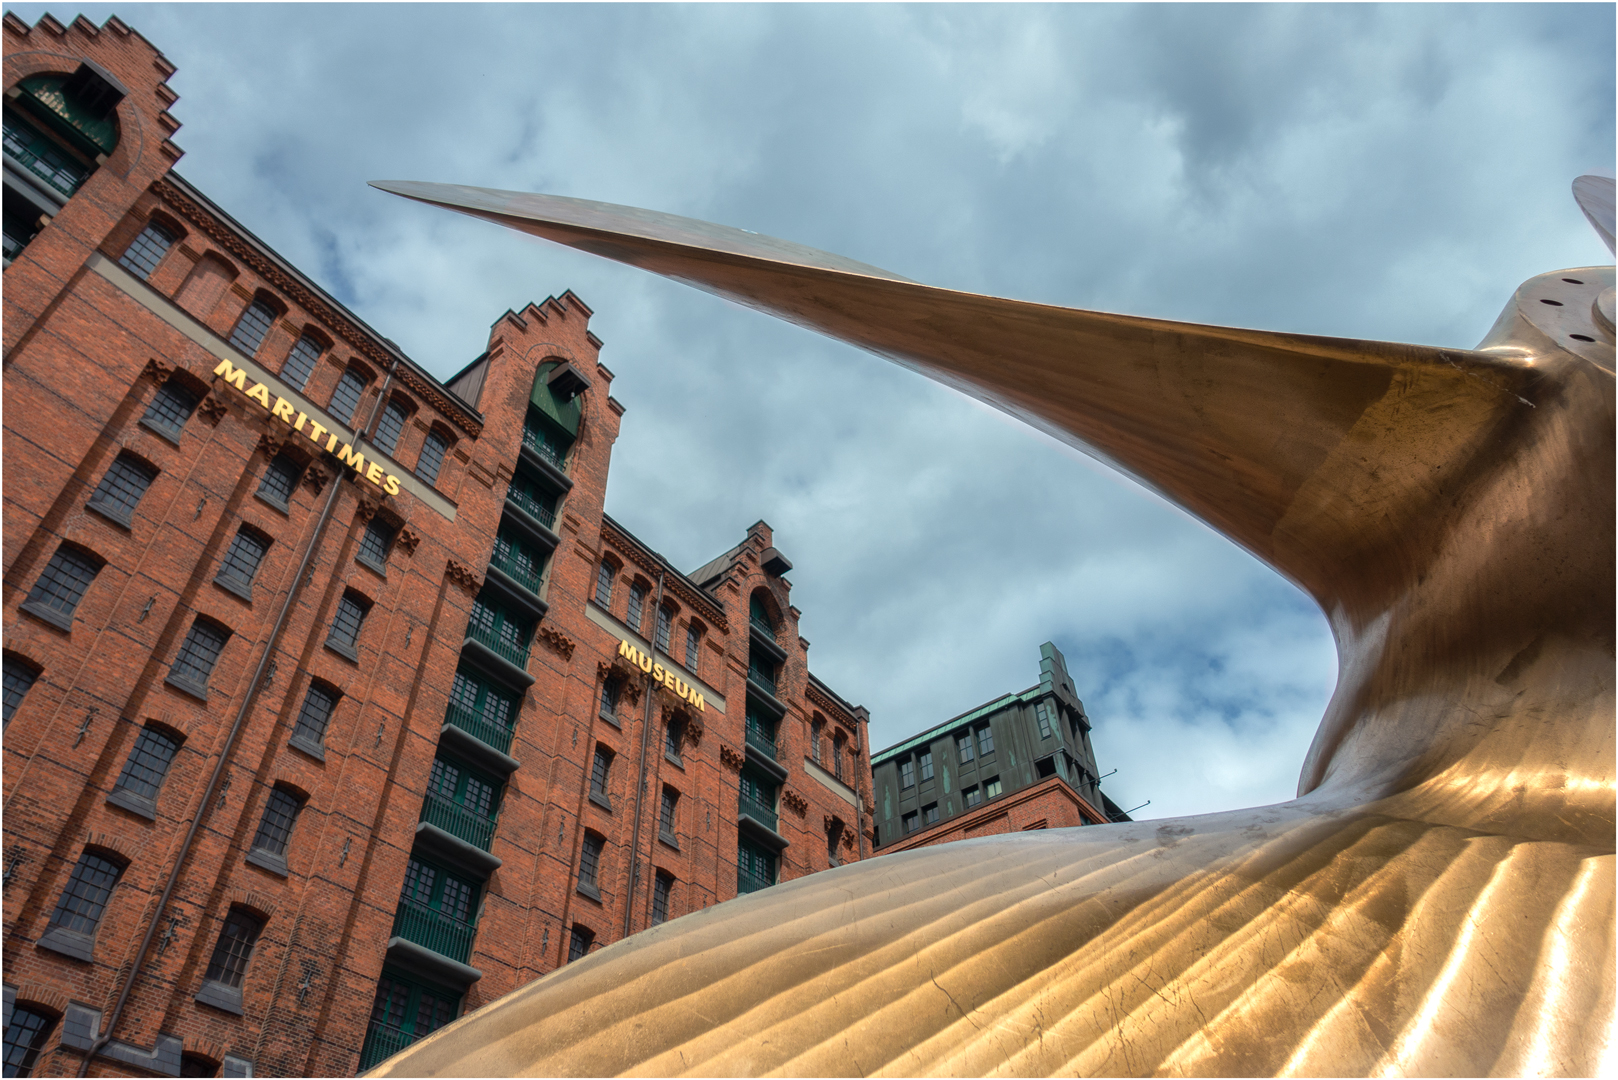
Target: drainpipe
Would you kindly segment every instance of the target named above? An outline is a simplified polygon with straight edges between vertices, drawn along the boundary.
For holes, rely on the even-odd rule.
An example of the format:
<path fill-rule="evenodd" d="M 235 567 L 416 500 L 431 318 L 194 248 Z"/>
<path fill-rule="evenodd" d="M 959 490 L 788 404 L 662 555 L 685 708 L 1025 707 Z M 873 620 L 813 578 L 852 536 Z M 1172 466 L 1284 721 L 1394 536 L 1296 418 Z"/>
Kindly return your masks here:
<path fill-rule="evenodd" d="M 649 735 L 653 720 L 653 704 L 656 682 L 648 672 L 646 679 L 645 703 L 640 751 L 631 847 L 632 856 L 630 881 L 624 913 L 622 937 L 630 936 L 633 911 L 637 897 L 641 865 L 639 843 L 642 822 L 647 770 L 647 754 Z M 660 569 L 654 610 L 653 632 L 651 636 L 652 656 L 655 666 L 658 649 L 657 621 L 662 613 L 661 601 L 664 594 L 664 573 Z"/>
<path fill-rule="evenodd" d="M 113 1009 L 101 1034 L 86 1051 L 76 1076 L 85 1077 L 92 1061 L 111 1040 L 164 911 L 168 905 L 197 833 L 208 810 L 243 723 L 256 701 L 264 672 L 275 650 L 294 601 L 302 589 L 309 566 L 329 524 L 343 476 L 340 466 L 289 592 L 278 613 L 267 644 L 254 671 L 248 690 L 237 713 L 166 883 L 161 898 L 145 931 L 133 962 L 124 978 Z M 356 436 L 360 437 L 374 420 L 393 378 L 391 368 L 371 417 Z"/>

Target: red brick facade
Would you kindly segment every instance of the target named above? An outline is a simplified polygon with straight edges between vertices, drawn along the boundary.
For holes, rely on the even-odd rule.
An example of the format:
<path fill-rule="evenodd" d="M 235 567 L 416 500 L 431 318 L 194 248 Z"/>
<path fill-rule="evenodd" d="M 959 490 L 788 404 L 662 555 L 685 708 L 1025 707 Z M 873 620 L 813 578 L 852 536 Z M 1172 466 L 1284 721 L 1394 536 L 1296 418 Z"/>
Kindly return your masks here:
<path fill-rule="evenodd" d="M 671 918 L 737 895 L 741 852 L 767 852 L 784 880 L 868 854 L 870 779 L 866 717 L 813 678 L 768 525 L 695 574 L 684 576 L 603 514 L 604 493 L 621 414 L 584 304 L 569 292 L 499 317 L 477 362 L 441 384 L 173 173 L 171 64 L 121 22 L 26 25 L 8 13 L 4 27 L 8 126 L 35 76 L 71 76 L 87 60 L 127 94 L 115 105 L 117 144 L 7 266 L 4 284 L 5 1012 L 46 1018 L 34 1073 L 73 1073 L 92 1049 L 91 1074 L 177 1075 L 182 1067 L 264 1075 L 350 1075 L 389 1047 L 565 964 L 574 941 L 596 948 L 651 925 L 655 903 Z M 117 876 L 102 905 L 75 924 L 63 895 L 89 889 L 95 866 Z M 776 806 L 739 814 L 744 773 Z M 154 782 L 136 768 L 154 746 L 173 751 Z M 160 234 L 171 239 L 149 268 L 131 253 Z M 625 639 L 668 674 L 657 682 L 621 648 Z M 224 948 L 243 927 L 259 927 L 242 960 Z M 118 476 L 149 480 L 133 498 L 112 493 Z M 476 811 L 480 782 L 493 786 L 499 813 Z M 668 609 L 669 647 L 654 649 L 658 608 Z M 631 590 L 644 590 L 641 624 L 629 625 Z M 773 629 L 751 625 L 755 598 Z M 762 721 L 747 738 L 749 701 Z"/>
<path fill-rule="evenodd" d="M 1081 798 L 1062 777 L 1050 776 L 1033 785 L 906 837 L 883 849 L 882 854 L 959 840 L 1032 829 L 1073 827 L 1106 823 L 1108 817 Z"/>

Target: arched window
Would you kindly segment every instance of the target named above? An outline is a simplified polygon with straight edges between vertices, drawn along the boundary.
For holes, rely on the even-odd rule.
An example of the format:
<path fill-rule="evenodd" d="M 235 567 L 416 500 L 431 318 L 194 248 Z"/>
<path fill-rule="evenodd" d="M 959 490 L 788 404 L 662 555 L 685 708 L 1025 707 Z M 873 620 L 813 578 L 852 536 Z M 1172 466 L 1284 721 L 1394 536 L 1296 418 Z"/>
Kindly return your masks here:
<path fill-rule="evenodd" d="M 384 453 L 392 455 L 411 411 L 406 402 L 394 397 L 389 402 L 379 422 L 373 442 L 376 447 Z"/>
<path fill-rule="evenodd" d="M 443 463 L 451 444 L 451 439 L 435 426 L 427 435 L 419 455 L 415 473 L 420 479 L 429 484 L 435 484 L 441 471 Z"/>
<path fill-rule="evenodd" d="M 229 343 L 251 358 L 256 354 L 281 310 L 280 306 L 271 298 L 261 293 L 251 303 L 238 319 L 229 339 Z"/>
<path fill-rule="evenodd" d="M 119 260 L 121 266 L 143 280 L 149 279 L 178 236 L 178 232 L 163 221 L 152 219 L 129 246 Z"/>
<path fill-rule="evenodd" d="M 351 423 L 363 392 L 370 381 L 369 374 L 357 365 L 350 365 L 345 371 L 330 400 L 329 408 L 332 414 L 342 423 Z"/>
<path fill-rule="evenodd" d="M 296 342 L 281 370 L 281 378 L 294 390 L 304 390 L 320 356 L 324 351 L 324 346 L 320 340 L 306 331 Z"/>
<path fill-rule="evenodd" d="M 765 633 L 773 640 L 776 636 L 776 621 L 770 610 L 770 606 L 764 595 L 763 590 L 756 590 L 750 598 L 749 615 L 751 625 Z"/>

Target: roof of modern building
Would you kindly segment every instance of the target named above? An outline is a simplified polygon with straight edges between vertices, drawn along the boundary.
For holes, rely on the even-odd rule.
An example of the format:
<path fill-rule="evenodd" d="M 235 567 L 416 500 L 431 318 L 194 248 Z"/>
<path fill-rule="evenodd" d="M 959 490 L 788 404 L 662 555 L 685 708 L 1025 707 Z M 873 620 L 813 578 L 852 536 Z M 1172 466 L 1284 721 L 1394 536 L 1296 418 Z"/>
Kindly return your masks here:
<path fill-rule="evenodd" d="M 873 768 L 887 760 L 915 747 L 932 741 L 941 730 L 965 724 L 1020 703 L 1032 703 L 1048 692 L 1042 684 L 1037 684 L 1019 693 L 1006 693 L 981 705 L 932 726 L 899 743 L 872 754 L 871 763 Z"/>

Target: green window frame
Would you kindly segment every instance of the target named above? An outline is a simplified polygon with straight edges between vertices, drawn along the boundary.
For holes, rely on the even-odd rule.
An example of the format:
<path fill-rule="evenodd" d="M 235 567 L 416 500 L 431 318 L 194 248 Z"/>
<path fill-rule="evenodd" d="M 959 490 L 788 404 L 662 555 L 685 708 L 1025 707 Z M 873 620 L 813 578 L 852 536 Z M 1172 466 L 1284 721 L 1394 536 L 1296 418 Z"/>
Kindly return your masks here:
<path fill-rule="evenodd" d="M 380 979 L 360 1057 L 359 1072 L 367 1071 L 407 1046 L 453 1021 L 460 1012 L 461 994 L 402 974 L 394 970 L 385 968 Z"/>

